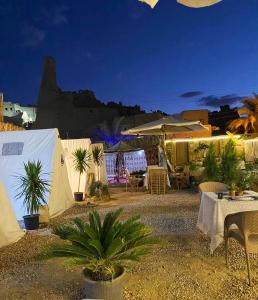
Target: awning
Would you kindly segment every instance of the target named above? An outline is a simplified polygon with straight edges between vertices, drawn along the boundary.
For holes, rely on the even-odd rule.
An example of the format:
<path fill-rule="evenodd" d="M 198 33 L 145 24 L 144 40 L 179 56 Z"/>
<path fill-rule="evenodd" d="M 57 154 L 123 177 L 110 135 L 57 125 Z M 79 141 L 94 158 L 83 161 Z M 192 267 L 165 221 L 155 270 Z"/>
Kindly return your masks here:
<path fill-rule="evenodd" d="M 169 134 L 184 133 L 196 131 L 206 131 L 207 129 L 202 125 L 200 121 L 189 121 L 179 120 L 171 116 L 169 116 L 161 119 L 138 126 L 125 131 L 120 132 L 124 135 L 157 135 L 162 136 L 165 134 Z"/>

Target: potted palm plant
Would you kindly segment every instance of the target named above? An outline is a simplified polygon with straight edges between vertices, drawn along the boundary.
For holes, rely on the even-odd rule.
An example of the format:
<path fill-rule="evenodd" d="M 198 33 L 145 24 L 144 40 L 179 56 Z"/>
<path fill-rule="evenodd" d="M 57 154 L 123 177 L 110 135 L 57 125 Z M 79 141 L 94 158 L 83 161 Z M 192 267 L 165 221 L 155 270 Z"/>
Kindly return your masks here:
<path fill-rule="evenodd" d="M 100 168 L 103 162 L 103 152 L 101 147 L 94 147 L 92 151 L 92 155 L 94 164 L 97 166 L 98 174 L 97 182 L 98 181 L 100 181 Z"/>
<path fill-rule="evenodd" d="M 78 188 L 78 192 L 76 192 L 74 193 L 74 197 L 75 201 L 83 201 L 83 192 L 80 192 L 80 185 L 81 175 L 86 171 L 89 166 L 89 163 L 91 159 L 91 155 L 88 153 L 86 149 L 80 148 L 76 150 L 75 150 L 73 154 L 74 161 L 74 166 L 75 170 L 79 173 Z"/>
<path fill-rule="evenodd" d="M 95 210 L 89 214 L 89 222 L 82 221 L 81 219 L 74 219 L 72 224 L 68 225 L 56 226 L 52 232 L 62 239 L 68 241 L 68 243 L 59 243 L 50 245 L 43 253 L 43 258 L 60 257 L 70 257 L 72 264 L 80 264 L 85 267 L 82 274 L 85 282 L 84 294 L 88 299 L 122 300 L 122 295 L 123 281 L 125 272 L 124 263 L 130 261 L 136 261 L 142 256 L 150 252 L 151 246 L 160 242 L 152 236 L 152 230 L 140 222 L 138 217 L 134 217 L 124 222 L 119 221 L 122 210 L 120 209 L 116 211 L 107 213 L 102 223 L 99 215 Z"/>
<path fill-rule="evenodd" d="M 25 228 L 28 230 L 34 230 L 39 228 L 39 216 L 38 212 L 40 207 L 47 203 L 46 200 L 46 196 L 49 191 L 49 181 L 43 178 L 47 174 L 42 172 L 42 165 L 40 161 L 35 162 L 33 161 L 29 161 L 24 164 L 25 175 L 17 175 L 18 183 L 18 188 L 19 192 L 16 196 L 17 199 L 23 198 L 23 204 L 26 208 L 28 215 L 23 216 Z"/>

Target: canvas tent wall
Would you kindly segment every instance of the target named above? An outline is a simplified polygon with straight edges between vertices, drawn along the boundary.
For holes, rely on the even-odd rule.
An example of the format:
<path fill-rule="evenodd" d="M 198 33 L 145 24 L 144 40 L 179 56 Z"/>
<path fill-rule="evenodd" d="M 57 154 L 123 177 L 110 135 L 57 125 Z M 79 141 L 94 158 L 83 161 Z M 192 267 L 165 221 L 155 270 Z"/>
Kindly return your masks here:
<path fill-rule="evenodd" d="M 69 181 L 71 188 L 72 192 L 78 192 L 79 176 L 78 172 L 74 170 L 74 159 L 73 154 L 76 150 L 80 148 L 90 151 L 91 140 L 86 138 L 84 139 L 74 139 L 62 140 L 62 143 L 65 155 L 65 158 L 67 169 Z M 88 172 L 85 173 L 81 175 L 79 191 L 84 193 L 87 178 L 87 174 Z"/>
<path fill-rule="evenodd" d="M 20 174 L 24 175 L 24 163 L 30 161 L 38 161 L 42 162 L 44 175 L 51 183 L 51 189 L 47 196 L 50 218 L 58 215 L 68 208 L 72 206 L 74 203 L 71 190 L 68 179 L 67 171 L 65 163 L 63 150 L 57 129 L 46 129 L 42 130 L 17 131 L 7 132 L 0 132 L 0 181 L 2 181 L 5 189 L 14 209 L 17 219 L 22 219 L 22 216 L 26 214 L 25 209 L 22 204 L 22 200 L 16 200 L 17 188 L 17 179 L 15 175 Z"/>
<path fill-rule="evenodd" d="M 4 246 L 6 246 L 17 241 L 24 235 L 24 231 L 21 230 L 16 218 L 14 211 L 2 183 L 0 181 L 0 236 L 0 248 Z"/>

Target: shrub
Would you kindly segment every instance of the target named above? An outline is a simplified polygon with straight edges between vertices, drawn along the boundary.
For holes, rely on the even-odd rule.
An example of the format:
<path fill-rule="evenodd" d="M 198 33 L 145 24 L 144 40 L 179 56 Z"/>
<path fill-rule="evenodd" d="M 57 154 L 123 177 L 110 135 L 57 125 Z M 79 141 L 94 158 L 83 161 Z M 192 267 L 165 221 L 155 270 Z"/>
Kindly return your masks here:
<path fill-rule="evenodd" d="M 89 270 L 93 280 L 111 280 L 117 276 L 118 267 L 127 261 L 138 261 L 140 257 L 150 252 L 151 246 L 159 242 L 156 238 L 152 237 L 152 230 L 139 221 L 140 217 L 133 217 L 124 222 L 117 220 L 123 211 L 120 209 L 116 211 L 107 213 L 103 222 L 101 222 L 99 213 L 95 211 L 89 214 L 89 222 L 85 222 L 78 218 L 73 220 L 73 224 L 54 227 L 53 232 L 62 239 L 68 241 L 68 243 L 62 244 L 53 244 L 47 248 L 43 253 L 43 258 L 60 257 L 69 257 L 73 259 L 69 263 L 77 265 L 83 265 Z"/>

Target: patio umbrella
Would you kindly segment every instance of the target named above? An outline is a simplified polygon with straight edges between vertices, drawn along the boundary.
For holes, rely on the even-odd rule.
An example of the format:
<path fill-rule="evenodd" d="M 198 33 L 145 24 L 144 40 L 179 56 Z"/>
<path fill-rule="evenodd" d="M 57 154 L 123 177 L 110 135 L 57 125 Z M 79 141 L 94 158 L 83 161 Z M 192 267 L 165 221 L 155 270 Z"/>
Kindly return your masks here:
<path fill-rule="evenodd" d="M 123 141 L 121 141 L 119 142 L 113 146 L 109 148 L 106 150 L 104 151 L 109 153 L 116 152 L 130 152 L 139 150 L 139 148 L 136 148 L 131 146 L 127 143 Z"/>
<path fill-rule="evenodd" d="M 186 6 L 194 8 L 198 8 L 203 7 L 210 6 L 219 2 L 223 0 L 177 0 L 177 2 Z M 140 0 L 138 1 L 144 2 L 148 4 L 153 8 L 154 8 L 156 4 L 157 4 L 159 0 Z"/>
<path fill-rule="evenodd" d="M 186 133 L 198 131 L 206 131 L 207 129 L 202 125 L 200 121 L 186 121 L 178 119 L 172 116 L 167 116 L 155 121 L 147 123 L 144 124 L 121 132 L 124 135 L 154 135 L 161 136 L 165 137 L 166 134 L 171 134 Z"/>

